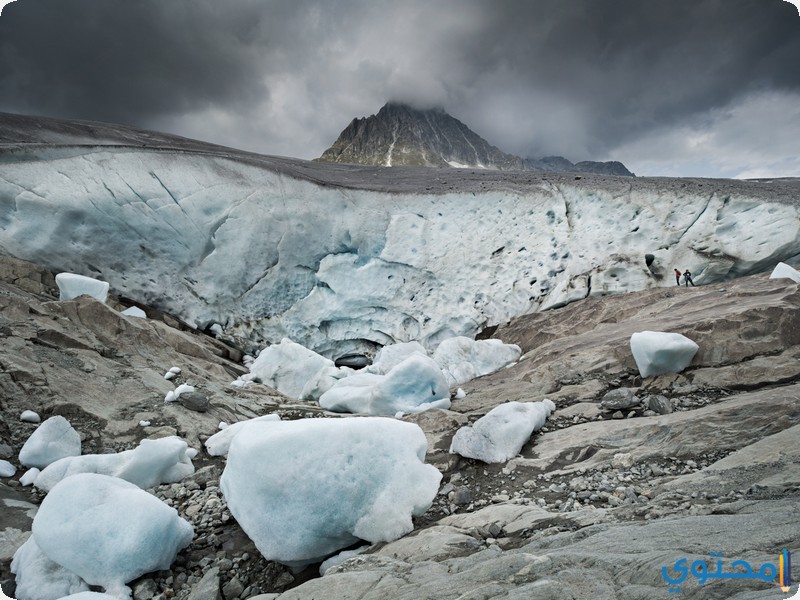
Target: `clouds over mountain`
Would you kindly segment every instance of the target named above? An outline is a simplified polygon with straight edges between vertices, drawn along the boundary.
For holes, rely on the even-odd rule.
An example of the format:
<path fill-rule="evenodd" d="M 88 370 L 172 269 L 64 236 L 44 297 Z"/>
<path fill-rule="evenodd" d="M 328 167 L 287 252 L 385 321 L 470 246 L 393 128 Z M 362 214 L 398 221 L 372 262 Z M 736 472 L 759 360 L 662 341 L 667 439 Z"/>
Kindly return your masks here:
<path fill-rule="evenodd" d="M 718 139 L 719 144 L 700 148 L 705 169 L 727 175 L 755 166 L 733 150 L 749 143 L 749 132 L 770 130 L 779 143 L 800 136 L 797 113 L 785 113 L 777 120 L 751 108 L 769 98 L 788 106 L 799 99 L 800 18 L 795 7 L 783 0 L 727 2 L 699 0 L 647 3 L 636 0 L 500 0 L 490 3 L 477 0 L 406 1 L 280 2 L 189 0 L 127 2 L 123 0 L 18 0 L 4 8 L 0 22 L 0 110 L 126 122 L 264 152 L 310 158 L 321 153 L 352 118 L 372 114 L 389 99 L 422 107 L 442 106 L 498 146 L 518 155 L 562 154 L 577 159 L 620 159 L 640 173 L 633 157 L 622 155 L 641 144 L 658 147 L 643 173 L 671 168 L 666 141 L 686 130 Z M 786 158 L 759 154 L 771 165 Z"/>

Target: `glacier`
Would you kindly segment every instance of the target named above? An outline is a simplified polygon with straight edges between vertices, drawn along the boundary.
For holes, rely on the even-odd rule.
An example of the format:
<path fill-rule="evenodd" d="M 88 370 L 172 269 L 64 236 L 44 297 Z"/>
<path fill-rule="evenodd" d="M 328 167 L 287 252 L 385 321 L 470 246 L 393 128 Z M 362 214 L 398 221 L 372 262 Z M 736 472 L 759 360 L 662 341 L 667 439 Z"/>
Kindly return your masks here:
<path fill-rule="evenodd" d="M 581 298 L 672 285 L 672 268 L 691 268 L 699 285 L 769 269 L 781 261 L 796 264 L 800 251 L 799 180 L 751 181 L 612 177 L 438 169 L 357 167 L 254 155 L 233 150 L 59 143 L 55 144 L 4 144 L 0 149 L 0 251 L 59 270 L 107 281 L 113 293 L 179 316 L 190 325 L 232 338 L 250 351 L 288 338 L 332 360 L 349 353 L 373 355 L 384 345 L 418 340 L 430 352 L 448 337 L 469 336 L 522 314 L 559 307 Z"/>

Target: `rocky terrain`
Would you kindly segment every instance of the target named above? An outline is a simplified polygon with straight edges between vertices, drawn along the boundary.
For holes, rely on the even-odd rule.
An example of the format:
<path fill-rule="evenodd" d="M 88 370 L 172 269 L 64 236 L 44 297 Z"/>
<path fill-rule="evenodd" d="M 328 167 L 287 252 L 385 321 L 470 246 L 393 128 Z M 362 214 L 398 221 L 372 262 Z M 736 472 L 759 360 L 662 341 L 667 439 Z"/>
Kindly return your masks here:
<path fill-rule="evenodd" d="M 244 371 L 241 351 L 183 325 L 179 320 L 148 308 L 148 320 L 121 316 L 117 310 L 131 303 L 115 296 L 105 305 L 86 297 L 59 303 L 51 271 L 5 255 L 0 261 L 0 457 L 14 462 L 21 446 L 36 426 L 18 419 L 23 410 L 67 417 L 83 438 L 83 453 L 130 449 L 142 438 L 178 434 L 199 450 L 192 478 L 151 490 L 193 524 L 196 538 L 167 571 L 148 574 L 132 584 L 136 600 L 192 599 L 425 598 L 643 599 L 676 597 L 662 574 L 662 566 L 672 575 L 678 559 L 710 561 L 710 553 L 723 552 L 726 569 L 738 558 L 756 566 L 776 562 L 779 551 L 800 547 L 800 522 L 796 519 L 800 481 L 800 295 L 794 282 L 755 275 L 695 288 L 664 287 L 609 297 L 580 300 L 561 308 L 515 318 L 491 334 L 524 350 L 517 365 L 463 385 L 467 397 L 453 401 L 451 410 L 433 410 L 403 418 L 418 424 L 429 438 L 428 461 L 444 473 L 439 494 L 412 534 L 388 544 L 377 544 L 319 578 L 313 566 L 299 573 L 263 560 L 228 512 L 218 484 L 225 460 L 205 455 L 201 444 L 220 424 L 273 412 L 285 419 L 343 417 L 291 400 L 260 384 L 236 389 L 228 384 Z M 504 464 L 489 465 L 447 453 L 454 432 L 507 400 L 536 401 L 546 397 L 556 402 L 557 411 L 514 459 Z M 679 332 L 701 346 L 690 367 L 680 374 L 640 379 L 628 345 L 631 333 L 643 330 Z M 5 594 L 14 594 L 9 558 L 27 536 L 40 495 L 19 483 L 23 470 L 0 482 L 0 577 Z M 679 586 L 683 598 L 785 598 L 775 584 L 752 579 L 710 579 L 702 584 L 692 575 Z M 164 403 L 164 396 L 179 382 L 190 382 L 208 402 Z M 183 369 L 177 382 L 163 379 L 172 365 Z"/>
<path fill-rule="evenodd" d="M 525 159 L 503 152 L 472 131 L 469 127 L 440 108 L 432 109 L 419 109 L 402 103 L 390 102 L 383 106 L 377 114 L 362 118 L 355 118 L 341 133 L 333 145 L 324 152 L 317 161 L 395 167 L 399 166 L 476 168 L 481 169 L 573 173 L 595 173 L 630 177 L 634 176 L 622 163 L 615 161 L 606 162 L 584 161 L 575 164 L 559 155 L 537 159 Z"/>

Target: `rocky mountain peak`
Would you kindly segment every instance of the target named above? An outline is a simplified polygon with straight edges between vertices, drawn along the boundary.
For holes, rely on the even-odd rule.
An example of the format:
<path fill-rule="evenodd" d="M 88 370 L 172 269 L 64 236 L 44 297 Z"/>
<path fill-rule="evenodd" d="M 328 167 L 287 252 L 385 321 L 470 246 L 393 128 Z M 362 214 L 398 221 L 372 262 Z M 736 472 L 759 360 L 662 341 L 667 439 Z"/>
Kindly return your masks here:
<path fill-rule="evenodd" d="M 443 107 L 422 109 L 391 100 L 374 115 L 364 118 L 354 118 L 331 147 L 317 161 L 362 164 L 377 166 L 402 166 L 451 167 L 548 172 L 597 173 L 608 175 L 635 176 L 619 161 L 606 162 L 584 161 L 575 164 L 561 156 L 551 156 L 539 159 L 519 157 L 502 151 L 485 140 L 462 122 L 448 114 Z"/>
<path fill-rule="evenodd" d="M 389 102 L 380 109 L 377 114 L 353 120 L 334 143 L 318 160 L 322 161 L 387 166 L 462 167 L 508 170 L 520 170 L 524 168 L 522 159 L 499 150 L 441 108 L 419 109 L 403 103 Z"/>

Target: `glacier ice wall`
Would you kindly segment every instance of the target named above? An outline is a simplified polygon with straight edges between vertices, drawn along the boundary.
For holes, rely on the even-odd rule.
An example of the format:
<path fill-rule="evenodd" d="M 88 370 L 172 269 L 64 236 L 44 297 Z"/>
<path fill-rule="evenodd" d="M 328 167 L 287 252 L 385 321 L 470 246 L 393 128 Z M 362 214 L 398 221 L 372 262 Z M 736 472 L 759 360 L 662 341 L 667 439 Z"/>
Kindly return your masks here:
<path fill-rule="evenodd" d="M 690 268 L 698 285 L 761 270 L 800 254 L 798 207 L 784 198 L 774 202 L 757 183 L 716 183 L 712 180 L 626 180 L 525 175 L 525 181 L 507 185 L 495 174 L 460 173 L 455 170 L 395 171 L 417 180 L 396 185 L 368 185 L 379 172 L 338 166 L 335 179 L 330 168 L 307 163 L 301 176 L 279 167 L 280 160 L 262 163 L 221 154 L 129 147 L 31 146 L 0 151 L 0 249 L 56 270 L 80 273 L 110 282 L 113 292 L 170 312 L 201 329 L 218 322 L 229 335 L 258 344 L 289 338 L 331 358 L 349 352 L 368 352 L 390 342 L 420 340 L 430 349 L 451 336 L 468 335 L 526 312 L 556 307 L 579 298 L 675 284 L 672 269 Z"/>

